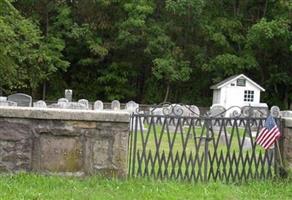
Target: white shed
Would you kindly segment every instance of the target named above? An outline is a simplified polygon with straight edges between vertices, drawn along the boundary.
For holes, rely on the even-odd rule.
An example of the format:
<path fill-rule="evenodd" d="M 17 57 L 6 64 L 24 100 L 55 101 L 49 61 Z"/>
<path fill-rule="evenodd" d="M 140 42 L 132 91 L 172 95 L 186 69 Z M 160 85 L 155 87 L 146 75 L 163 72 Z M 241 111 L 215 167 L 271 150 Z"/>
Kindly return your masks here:
<path fill-rule="evenodd" d="M 268 106 L 264 103 L 260 103 L 260 91 L 264 92 L 266 90 L 265 89 L 243 74 L 239 74 L 241 75 L 235 75 L 228 78 L 210 87 L 213 89 L 213 105 L 215 104 L 224 106 L 226 109 L 231 107 L 232 106 L 238 106 L 240 107 L 249 105 L 252 106 L 260 107 L 264 107 Z"/>

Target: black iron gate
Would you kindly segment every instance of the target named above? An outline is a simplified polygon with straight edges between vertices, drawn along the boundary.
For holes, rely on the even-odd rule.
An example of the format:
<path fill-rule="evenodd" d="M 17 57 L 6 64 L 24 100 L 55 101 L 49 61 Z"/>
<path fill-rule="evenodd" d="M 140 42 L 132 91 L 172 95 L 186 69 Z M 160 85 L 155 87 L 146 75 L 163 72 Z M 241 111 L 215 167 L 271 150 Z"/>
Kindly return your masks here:
<path fill-rule="evenodd" d="M 246 108 L 229 112 L 230 117 L 225 117 L 228 112 L 224 110 L 221 112 L 210 113 L 203 116 L 199 115 L 190 107 L 185 107 L 177 105 L 163 105 L 158 111 L 155 107 L 149 112 L 137 112 L 132 114 L 131 121 L 131 129 L 129 141 L 129 176 L 136 177 L 152 177 L 162 179 L 175 179 L 195 181 L 203 181 L 214 180 L 231 181 L 251 179 L 265 179 L 274 176 L 277 170 L 277 165 L 275 161 L 277 154 L 276 148 L 266 151 L 255 143 L 255 139 L 259 133 L 264 123 L 266 113 L 254 108 Z M 280 119 L 276 117 L 276 122 L 280 127 Z"/>

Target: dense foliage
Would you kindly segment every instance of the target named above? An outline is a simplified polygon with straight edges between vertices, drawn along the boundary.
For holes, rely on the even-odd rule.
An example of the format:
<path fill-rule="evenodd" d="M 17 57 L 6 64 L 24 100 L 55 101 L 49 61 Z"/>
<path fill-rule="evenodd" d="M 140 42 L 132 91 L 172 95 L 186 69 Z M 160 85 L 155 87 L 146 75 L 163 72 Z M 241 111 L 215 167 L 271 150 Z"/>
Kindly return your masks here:
<path fill-rule="evenodd" d="M 31 93 L 34 98 L 54 99 L 61 96 L 65 88 L 73 88 L 75 98 L 100 99 L 106 101 L 117 99 L 124 101 L 132 99 L 141 103 L 156 103 L 165 101 L 191 103 L 202 106 L 210 106 L 212 97 L 211 85 L 233 74 L 244 73 L 266 88 L 262 101 L 286 108 L 292 103 L 292 34 L 291 30 L 292 14 L 292 2 L 283 0 L 264 0 L 260 1 L 248 0 L 92 0 L 15 0 L 11 2 L 7 0 L 0 0 L 0 88 L 7 94 L 17 90 Z"/>

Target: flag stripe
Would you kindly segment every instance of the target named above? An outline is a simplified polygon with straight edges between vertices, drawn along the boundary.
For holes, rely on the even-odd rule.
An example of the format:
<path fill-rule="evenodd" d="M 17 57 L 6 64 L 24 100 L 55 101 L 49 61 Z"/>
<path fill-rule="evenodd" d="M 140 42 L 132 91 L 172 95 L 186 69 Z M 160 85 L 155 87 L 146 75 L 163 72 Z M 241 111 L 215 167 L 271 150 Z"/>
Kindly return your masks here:
<path fill-rule="evenodd" d="M 277 135 L 274 136 L 272 140 L 270 140 L 270 142 L 263 146 L 266 150 L 267 149 L 272 145 L 279 135 L 278 133 L 280 132 L 277 132 Z"/>
<path fill-rule="evenodd" d="M 266 145 L 272 142 L 273 142 L 277 132 L 278 132 L 277 127 L 273 130 L 275 131 L 272 131 L 269 135 L 269 136 L 261 145 L 265 147 L 266 146 L 268 146 Z"/>
<path fill-rule="evenodd" d="M 274 128 L 270 131 L 267 131 L 267 132 L 259 144 L 262 145 L 263 145 L 264 142 L 268 139 L 271 134 L 271 132 L 272 130 L 273 132 L 273 130 L 275 127 Z"/>
<path fill-rule="evenodd" d="M 256 142 L 259 144 L 261 142 L 265 135 L 268 131 L 268 129 L 264 128 L 263 128 L 261 132 L 260 131 L 258 138 L 257 136 Z"/>
<path fill-rule="evenodd" d="M 268 148 L 272 145 L 279 135 L 279 133 L 281 132 L 277 131 L 274 136 L 271 140 L 266 142 L 263 146 L 266 148 Z"/>

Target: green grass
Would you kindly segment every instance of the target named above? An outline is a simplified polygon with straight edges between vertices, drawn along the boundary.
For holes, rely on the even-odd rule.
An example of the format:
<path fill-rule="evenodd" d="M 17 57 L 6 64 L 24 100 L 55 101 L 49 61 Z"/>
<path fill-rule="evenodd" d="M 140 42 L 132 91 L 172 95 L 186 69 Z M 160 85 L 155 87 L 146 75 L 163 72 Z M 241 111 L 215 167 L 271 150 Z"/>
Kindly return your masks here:
<path fill-rule="evenodd" d="M 232 200 L 243 199 L 275 199 L 279 200 L 292 199 L 292 180 L 258 181 L 240 184 L 224 184 L 219 182 L 206 184 L 200 183 L 195 184 L 171 181 L 158 181 L 141 179 L 123 180 L 109 180 L 99 177 L 77 178 L 67 177 L 46 176 L 22 173 L 17 175 L 4 175 L 0 176 L 0 199 L 7 200 L 23 199 L 28 200 L 52 199 L 56 200 L 79 199 L 77 200 L 96 199 L 100 200 L 121 199 L 165 199 L 169 200 L 186 199 L 228 199 Z"/>

